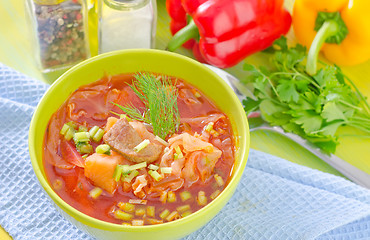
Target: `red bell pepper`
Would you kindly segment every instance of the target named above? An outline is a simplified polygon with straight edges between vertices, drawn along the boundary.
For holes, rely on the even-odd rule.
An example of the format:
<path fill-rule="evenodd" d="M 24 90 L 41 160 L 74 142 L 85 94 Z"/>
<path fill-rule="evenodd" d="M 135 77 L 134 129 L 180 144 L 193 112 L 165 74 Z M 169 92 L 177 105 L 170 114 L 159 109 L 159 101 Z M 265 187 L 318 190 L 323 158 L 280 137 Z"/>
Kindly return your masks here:
<path fill-rule="evenodd" d="M 181 0 L 182 5 L 186 13 L 191 15 L 192 14 L 195 12 L 200 5 L 209 0 L 190 0 L 192 1 L 186 0 Z"/>
<path fill-rule="evenodd" d="M 183 43 L 199 34 L 199 47 L 201 55 L 207 63 L 222 68 L 232 67 L 241 61 L 246 57 L 258 51 L 260 51 L 268 47 L 278 38 L 283 34 L 287 33 L 291 24 L 291 16 L 283 7 L 283 0 L 205 0 L 182 0 L 182 4 L 186 11 L 186 13 L 193 18 L 186 27 L 177 32 L 168 44 L 168 50 L 172 51 L 179 47 Z"/>
<path fill-rule="evenodd" d="M 168 13 L 171 18 L 170 25 L 170 30 L 172 34 L 173 35 L 188 24 L 187 19 L 187 14 L 184 9 L 181 3 L 181 0 L 167 0 L 166 3 L 166 8 Z M 182 45 L 186 48 L 191 49 L 195 43 L 195 39 L 190 39 Z"/>
<path fill-rule="evenodd" d="M 170 25 L 170 30 L 173 36 L 180 30 L 186 27 L 188 23 L 188 20 L 190 16 L 188 13 L 194 12 L 198 7 L 201 4 L 209 0 L 194 0 L 190 1 L 174 0 L 166 0 L 166 8 L 171 18 Z M 182 46 L 188 49 L 192 49 L 194 57 L 200 62 L 205 63 L 205 61 L 200 52 L 198 40 L 199 40 L 199 36 L 198 32 L 194 32 L 194 36 L 191 37 L 187 36 L 189 40 L 184 43 L 182 41 Z"/>

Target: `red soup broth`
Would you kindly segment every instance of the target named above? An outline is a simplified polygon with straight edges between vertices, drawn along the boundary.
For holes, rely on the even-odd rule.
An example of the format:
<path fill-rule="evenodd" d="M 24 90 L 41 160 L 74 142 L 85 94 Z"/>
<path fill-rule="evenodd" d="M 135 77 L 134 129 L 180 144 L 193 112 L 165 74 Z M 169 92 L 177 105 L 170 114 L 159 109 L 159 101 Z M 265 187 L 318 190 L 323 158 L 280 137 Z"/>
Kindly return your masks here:
<path fill-rule="evenodd" d="M 208 204 L 224 189 L 230 179 L 234 160 L 235 149 L 231 126 L 228 118 L 207 98 L 200 91 L 181 79 L 176 79 L 176 86 L 178 90 L 178 107 L 181 121 L 177 134 L 185 132 L 192 134 L 204 135 L 209 122 L 214 122 L 212 133 L 206 133 L 209 142 L 223 152 L 214 167 L 210 176 L 203 181 L 199 179 L 191 185 L 184 183 L 178 190 L 165 189 L 164 192 L 174 193 L 177 201 L 169 202 L 169 193 L 166 203 L 158 192 L 150 193 L 147 186 L 143 188 L 145 195 L 138 197 L 132 191 L 126 191 L 120 181 L 114 193 L 110 193 L 104 190 L 96 199 L 92 198 L 89 193 L 95 188 L 94 183 L 84 175 L 84 168 L 76 166 L 71 160 L 73 156 L 69 148 L 75 147 L 74 139 L 67 141 L 60 132 L 64 124 L 73 121 L 78 126 L 82 125 L 89 129 L 96 125 L 104 130 L 108 117 L 118 117 L 111 112 L 124 113 L 111 102 L 123 105 L 131 103 L 138 108 L 143 108 L 144 105 L 129 85 L 134 77 L 134 74 L 121 74 L 115 76 L 105 77 L 98 81 L 81 87 L 73 93 L 51 118 L 46 131 L 44 141 L 44 165 L 48 181 L 56 193 L 67 203 L 78 210 L 94 218 L 113 223 L 122 224 L 136 224 L 131 220 L 140 220 L 139 224 L 152 224 L 170 221 L 183 217 L 200 209 L 205 205 L 199 204 L 198 196 L 200 191 L 204 193 Z M 125 221 L 116 218 L 114 212 L 119 209 L 130 214 L 129 220 Z M 134 200 L 145 200 L 141 204 L 134 203 L 135 210 L 124 208 L 124 204 Z M 181 198 L 182 192 L 189 192 L 191 197 L 183 202 Z M 90 141 L 94 150 L 103 140 L 97 143 Z M 171 181 L 172 175 L 168 173 L 163 180 Z M 176 215 L 173 219 L 167 216 L 164 211 Z M 154 206 L 155 212 L 154 216 L 148 211 Z M 159 159 L 151 164 L 159 164 Z M 149 184 L 156 182 L 151 178 Z M 195 176 L 198 169 L 193 169 Z"/>

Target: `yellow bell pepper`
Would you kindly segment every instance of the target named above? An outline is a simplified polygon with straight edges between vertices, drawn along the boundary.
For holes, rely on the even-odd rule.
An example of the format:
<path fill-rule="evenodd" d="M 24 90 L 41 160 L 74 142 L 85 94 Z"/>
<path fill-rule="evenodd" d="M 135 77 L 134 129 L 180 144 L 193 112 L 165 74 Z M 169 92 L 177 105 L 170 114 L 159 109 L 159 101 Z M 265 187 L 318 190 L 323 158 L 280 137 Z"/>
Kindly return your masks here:
<path fill-rule="evenodd" d="M 313 75 L 316 71 L 316 65 L 318 53 L 321 50 L 327 59 L 339 65 L 355 65 L 367 61 L 370 57 L 370 0 L 295 0 L 293 12 L 293 26 L 296 37 L 300 43 L 310 48 L 307 61 L 307 72 Z"/>

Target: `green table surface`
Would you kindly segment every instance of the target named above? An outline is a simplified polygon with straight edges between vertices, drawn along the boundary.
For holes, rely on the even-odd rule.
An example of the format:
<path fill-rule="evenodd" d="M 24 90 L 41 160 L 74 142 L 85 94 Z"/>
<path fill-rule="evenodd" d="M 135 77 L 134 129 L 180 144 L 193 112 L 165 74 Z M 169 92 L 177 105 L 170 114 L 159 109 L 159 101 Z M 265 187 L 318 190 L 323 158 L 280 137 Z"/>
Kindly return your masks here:
<path fill-rule="evenodd" d="M 0 0 L 0 62 L 5 64 L 25 74 L 41 81 L 50 82 L 54 81 L 56 76 L 45 76 L 37 69 L 32 52 L 32 47 L 29 35 L 29 30 L 26 20 L 23 0 Z M 251 146 L 252 148 L 278 156 L 293 162 L 326 172 L 341 176 L 341 174 L 330 166 L 297 144 L 286 138 L 278 134 L 266 131 L 257 131 L 251 133 Z M 350 136 L 356 133 L 356 129 L 346 128 L 341 128 L 340 134 L 348 136 L 340 138 L 340 144 L 337 150 L 336 155 L 352 164 L 370 174 L 370 138 L 358 138 Z M 370 60 L 360 65 L 349 67 L 343 67 L 343 71 L 353 80 L 366 97 L 370 97 Z M 164 49 L 171 35 L 169 31 L 169 18 L 166 12 L 164 0 L 158 0 L 158 14 L 157 31 L 156 48 L 160 49 Z M 245 62 L 253 63 L 259 65 L 263 64 L 266 60 L 266 55 L 259 53 L 247 58 Z M 243 62 L 234 67 L 226 70 L 241 79 L 246 75 L 242 69 Z M 10 239 L 9 235 L 0 227 L 0 239 Z M 192 56 L 190 52 L 184 49 L 179 49 L 178 52 L 188 56 Z M 293 0 L 286 0 L 285 6 L 291 10 Z M 294 42 L 294 34 L 291 30 L 287 36 L 290 41 Z"/>

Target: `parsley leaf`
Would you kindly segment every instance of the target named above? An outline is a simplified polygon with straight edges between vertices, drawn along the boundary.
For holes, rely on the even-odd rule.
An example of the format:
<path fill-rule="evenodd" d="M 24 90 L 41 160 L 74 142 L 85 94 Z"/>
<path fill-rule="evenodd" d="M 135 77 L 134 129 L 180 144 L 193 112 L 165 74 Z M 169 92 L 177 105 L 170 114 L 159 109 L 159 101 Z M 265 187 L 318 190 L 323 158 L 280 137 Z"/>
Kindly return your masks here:
<path fill-rule="evenodd" d="M 244 65 L 244 70 L 248 72 L 248 79 L 243 82 L 253 86 L 252 92 L 257 99 L 246 98 L 243 103 L 246 112 L 260 111 L 262 119 L 272 125 L 278 125 L 288 132 L 292 132 L 301 136 L 328 153 L 334 153 L 338 142 L 336 133 L 339 126 L 352 126 L 364 131 L 368 137 L 370 130 L 370 107 L 365 98 L 349 78 L 345 76 L 339 67 L 324 64 L 313 77 L 305 72 L 306 48 L 298 44 L 293 47 L 288 47 L 286 38 L 282 37 L 274 42 L 267 52 L 271 54 L 271 60 L 272 66 L 266 67 L 258 67 L 248 64 Z"/>
<path fill-rule="evenodd" d="M 325 104 L 322 111 L 321 116 L 329 122 L 331 121 L 338 120 L 347 120 L 343 112 L 337 106 L 335 102 L 329 102 Z"/>
<path fill-rule="evenodd" d="M 321 132 L 323 135 L 330 136 L 334 136 L 338 128 L 339 127 L 344 124 L 344 121 L 334 121 L 329 124 L 326 124 L 325 126 L 321 128 Z"/>
<path fill-rule="evenodd" d="M 290 80 L 281 80 L 279 85 L 276 88 L 281 100 L 284 102 L 288 102 L 292 101 L 297 102 L 299 99 L 299 93 L 297 92 L 295 82 Z"/>
<path fill-rule="evenodd" d="M 244 109 L 247 114 L 247 115 L 252 112 L 258 109 L 259 105 L 261 101 L 262 100 L 254 100 L 248 97 L 241 103 L 243 103 Z"/>
<path fill-rule="evenodd" d="M 323 118 L 322 117 L 317 115 L 315 112 L 311 111 L 301 111 L 299 112 L 295 112 L 294 114 L 295 118 L 294 120 L 296 124 L 301 125 L 303 129 L 306 134 L 310 134 L 310 133 L 318 131 L 321 127 L 323 120 Z"/>

